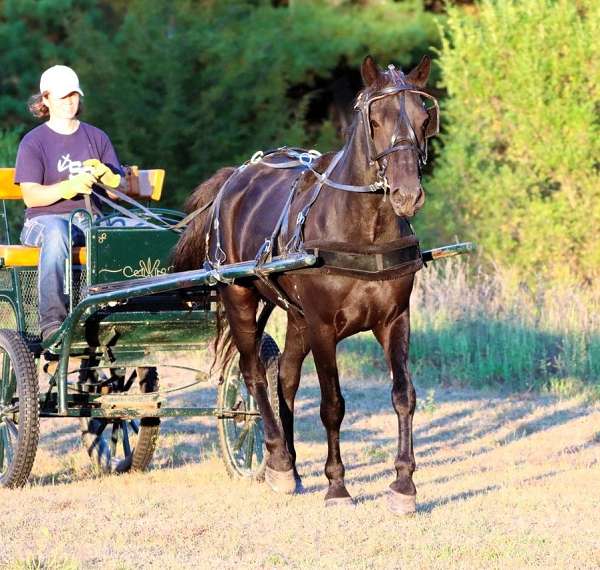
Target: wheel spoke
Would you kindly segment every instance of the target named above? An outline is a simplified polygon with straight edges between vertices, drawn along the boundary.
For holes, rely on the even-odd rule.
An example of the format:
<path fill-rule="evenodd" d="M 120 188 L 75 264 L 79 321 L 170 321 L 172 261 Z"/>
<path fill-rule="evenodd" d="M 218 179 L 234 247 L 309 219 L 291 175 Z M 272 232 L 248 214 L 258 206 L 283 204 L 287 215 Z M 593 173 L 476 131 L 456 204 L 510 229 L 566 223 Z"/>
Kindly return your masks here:
<path fill-rule="evenodd" d="M 228 407 L 232 408 L 238 403 L 239 387 L 239 381 L 234 381 L 227 387 L 227 391 L 225 400 Z"/>
<path fill-rule="evenodd" d="M 238 453 L 241 449 L 248 435 L 249 431 L 248 426 L 244 426 L 244 427 L 239 434 L 236 442 L 235 443 L 233 447 L 233 451 Z"/>
<path fill-rule="evenodd" d="M 121 434 L 122 432 L 122 440 L 125 457 L 127 457 L 132 454 L 131 453 L 131 449 L 127 424 L 126 422 L 123 422 L 122 427 Z"/>
<path fill-rule="evenodd" d="M 253 421 L 249 426 L 248 431 L 247 443 L 245 447 L 246 451 L 246 455 L 244 459 L 244 464 L 247 469 L 251 469 L 254 452 L 255 436 L 255 426 Z"/>
<path fill-rule="evenodd" d="M 120 422 L 119 420 L 112 422 L 112 428 L 110 440 L 109 444 L 111 452 L 111 458 L 115 458 L 116 456 L 117 444 L 119 440 Z"/>
<path fill-rule="evenodd" d="M 0 352 L 2 360 L 1 366 L 0 393 L 0 402 L 6 405 L 12 397 L 14 392 L 14 372 L 11 360 L 6 352 L 2 350 Z"/>
<path fill-rule="evenodd" d="M 2 441 L 7 462 L 7 467 L 12 463 L 13 457 L 13 450 L 6 426 L 4 423 L 0 427 L 1 429 L 0 434 L 0 438 Z"/>
<path fill-rule="evenodd" d="M 258 421 L 255 424 L 255 450 L 258 463 L 261 464 L 264 458 L 264 434 L 262 424 L 262 422 Z"/>
<path fill-rule="evenodd" d="M 7 426 L 8 432 L 10 437 L 16 441 L 17 439 L 18 441 L 18 429 L 14 421 L 7 417 L 4 420 L 5 425 Z"/>
<path fill-rule="evenodd" d="M 4 466 L 5 448 L 5 444 L 4 437 L 3 437 L 5 429 L 5 425 L 4 424 L 0 424 L 0 473 L 4 473 Z M 8 464 L 7 467 L 8 469 Z"/>
<path fill-rule="evenodd" d="M 6 351 L 0 350 L 0 371 L 1 375 L 0 380 L 0 404 L 5 404 L 5 394 L 6 388 L 8 384 L 9 379 L 8 374 L 8 370 L 5 369 L 5 363 L 7 359 Z"/>
<path fill-rule="evenodd" d="M 123 390 L 121 391 L 128 392 L 131 387 L 137 375 L 134 371 L 130 376 L 128 380 L 124 383 Z"/>

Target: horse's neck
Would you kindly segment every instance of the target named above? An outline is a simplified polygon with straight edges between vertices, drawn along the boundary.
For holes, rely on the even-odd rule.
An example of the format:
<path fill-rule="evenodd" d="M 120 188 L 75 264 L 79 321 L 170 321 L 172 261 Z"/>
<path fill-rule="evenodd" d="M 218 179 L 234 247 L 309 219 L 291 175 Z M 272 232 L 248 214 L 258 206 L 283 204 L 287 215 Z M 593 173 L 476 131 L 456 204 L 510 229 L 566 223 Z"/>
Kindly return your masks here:
<path fill-rule="evenodd" d="M 316 214 L 313 229 L 322 238 L 330 241 L 367 244 L 389 242 L 411 233 L 410 225 L 394 213 L 389 199 L 384 199 L 383 193 L 358 193 L 329 188 L 325 188 L 324 194 L 315 205 Z M 339 183 L 360 186 L 372 184 L 376 176 L 376 169 L 369 166 L 363 127 L 359 122 L 354 128 L 338 162 L 330 176 L 331 180 Z"/>

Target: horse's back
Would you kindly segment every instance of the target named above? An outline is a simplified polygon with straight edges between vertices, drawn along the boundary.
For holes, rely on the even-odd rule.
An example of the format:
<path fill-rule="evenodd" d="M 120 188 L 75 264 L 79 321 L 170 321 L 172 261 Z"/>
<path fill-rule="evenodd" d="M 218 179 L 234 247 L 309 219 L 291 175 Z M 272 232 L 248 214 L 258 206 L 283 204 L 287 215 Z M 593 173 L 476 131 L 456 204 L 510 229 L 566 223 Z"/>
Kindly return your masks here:
<path fill-rule="evenodd" d="M 236 262 L 255 258 L 259 248 L 272 233 L 286 205 L 295 181 L 303 172 L 305 168 L 273 168 L 260 163 L 254 164 L 250 163 L 233 174 L 224 189 L 221 198 L 219 217 L 219 230 L 221 234 L 221 246 L 227 255 L 227 262 Z"/>

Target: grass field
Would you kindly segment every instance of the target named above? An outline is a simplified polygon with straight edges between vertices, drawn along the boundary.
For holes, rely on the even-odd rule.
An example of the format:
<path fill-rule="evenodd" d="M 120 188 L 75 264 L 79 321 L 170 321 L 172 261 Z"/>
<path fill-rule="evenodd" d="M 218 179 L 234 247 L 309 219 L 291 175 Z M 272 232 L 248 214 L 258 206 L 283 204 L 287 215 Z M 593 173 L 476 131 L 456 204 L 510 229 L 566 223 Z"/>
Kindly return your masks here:
<path fill-rule="evenodd" d="M 347 471 L 347 487 L 356 499 L 356 508 L 324 509 L 326 479 L 322 473 L 327 449 L 319 415 L 319 391 L 310 357 L 307 361 L 298 400 L 297 429 L 299 468 L 307 492 L 293 497 L 277 497 L 263 484 L 229 480 L 219 457 L 215 419 L 173 419 L 164 421 L 154 462 L 148 473 L 103 477 L 94 472 L 80 444 L 78 423 L 73 420 L 43 420 L 40 446 L 29 485 L 23 490 L 0 490 L 0 568 L 16 569 L 259 568 L 382 568 L 600 568 L 600 294 L 589 289 L 542 287 L 535 292 L 503 275 L 479 276 L 469 282 L 469 267 L 454 260 L 420 272 L 412 306 L 411 365 L 417 385 L 419 405 L 415 417 L 415 449 L 417 464 L 418 513 L 411 518 L 399 519 L 386 510 L 385 493 L 392 476 L 397 433 L 381 349 L 370 335 L 362 334 L 342 342 L 338 356 L 347 411 L 342 433 L 342 452 Z M 187 397 L 177 396 L 172 404 L 215 405 L 215 388 L 208 386 Z M 191 380 L 166 369 L 160 374 L 163 389 Z M 275 316 L 269 330 L 281 344 L 284 327 L 282 316 Z"/>
<path fill-rule="evenodd" d="M 152 470 L 142 474 L 102 477 L 93 474 L 79 443 L 77 424 L 71 420 L 43 422 L 43 434 L 30 486 L 22 490 L 0 490 L 0 566 L 11 569 L 249 568 L 597 568 L 600 563 L 600 406 L 580 398 L 525 395 L 498 397 L 498 393 L 455 389 L 419 390 L 420 405 L 415 417 L 415 445 L 417 462 L 418 514 L 409 518 L 396 518 L 385 508 L 384 493 L 391 479 L 396 436 L 387 380 L 346 380 L 347 414 L 342 435 L 342 450 L 347 469 L 347 486 L 358 502 L 356 508 L 324 509 L 323 502 L 326 480 L 322 473 L 326 450 L 318 409 L 318 385 L 313 375 L 301 385 L 298 410 L 299 466 L 307 492 L 293 497 L 275 496 L 265 485 L 228 479 L 216 451 L 216 430 L 210 421 L 186 419 L 166 420 Z M 211 400 L 213 389 L 207 388 L 196 394 L 198 399 Z"/>

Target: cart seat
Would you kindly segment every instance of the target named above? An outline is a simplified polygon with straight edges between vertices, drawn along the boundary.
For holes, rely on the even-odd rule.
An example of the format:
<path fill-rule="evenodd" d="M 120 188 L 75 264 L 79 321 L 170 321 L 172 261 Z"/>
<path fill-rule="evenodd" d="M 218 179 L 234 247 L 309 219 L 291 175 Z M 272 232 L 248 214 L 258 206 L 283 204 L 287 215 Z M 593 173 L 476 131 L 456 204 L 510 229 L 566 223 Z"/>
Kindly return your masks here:
<path fill-rule="evenodd" d="M 20 245 L 0 245 L 0 267 L 37 267 L 39 262 L 40 248 Z M 73 250 L 73 263 L 77 265 L 85 265 L 87 256 L 87 247 L 75 247 Z"/>
<path fill-rule="evenodd" d="M 125 188 L 121 188 L 122 191 L 132 197 L 146 199 L 154 201 L 159 201 L 161 197 L 165 175 L 165 171 L 161 169 L 141 170 L 136 166 L 124 166 L 126 184 Z M 0 168 L 0 200 L 18 200 L 22 199 L 22 193 L 19 185 L 14 183 L 15 168 Z"/>

